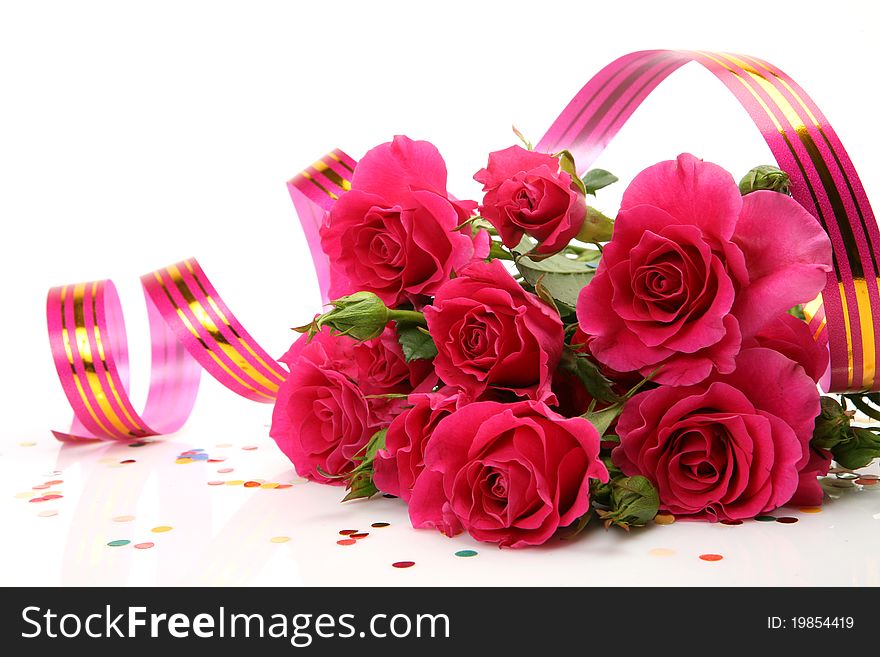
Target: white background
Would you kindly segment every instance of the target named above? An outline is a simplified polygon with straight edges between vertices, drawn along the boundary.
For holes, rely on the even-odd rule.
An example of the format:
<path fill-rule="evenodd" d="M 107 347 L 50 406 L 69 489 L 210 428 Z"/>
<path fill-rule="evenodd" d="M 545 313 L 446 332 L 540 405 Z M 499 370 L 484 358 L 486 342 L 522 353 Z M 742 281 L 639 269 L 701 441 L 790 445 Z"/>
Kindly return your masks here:
<path fill-rule="evenodd" d="M 513 144 L 512 123 L 536 142 L 575 92 L 607 62 L 630 51 L 651 48 L 687 48 L 738 51 L 768 59 L 799 80 L 833 122 L 875 203 L 880 203 L 877 61 L 880 57 L 875 2 L 735 2 L 369 2 L 5 2 L 0 3 L 0 265 L 3 283 L 0 388 L 0 439 L 5 465 L 15 469 L 17 442 L 36 439 L 49 457 L 55 447 L 46 430 L 67 428 L 70 415 L 54 371 L 45 335 L 44 298 L 49 286 L 110 276 L 120 288 L 131 341 L 135 404 L 146 397 L 148 338 L 138 275 L 195 254 L 235 314 L 270 353 L 281 355 L 292 337 L 288 329 L 312 316 L 319 301 L 308 254 L 284 182 L 319 156 L 337 145 L 355 157 L 398 132 L 435 142 L 447 159 L 452 194 L 474 197 L 479 189 L 470 176 L 485 163 L 488 152 Z M 649 164 L 688 151 L 729 168 L 737 178 L 751 166 L 770 161 L 769 151 L 744 113 L 722 85 L 696 65 L 688 65 L 660 87 L 597 163 L 627 180 Z M 234 423 L 244 417 L 268 418 L 206 377 L 192 422 Z M 613 214 L 619 190 L 600 194 L 601 208 Z"/>

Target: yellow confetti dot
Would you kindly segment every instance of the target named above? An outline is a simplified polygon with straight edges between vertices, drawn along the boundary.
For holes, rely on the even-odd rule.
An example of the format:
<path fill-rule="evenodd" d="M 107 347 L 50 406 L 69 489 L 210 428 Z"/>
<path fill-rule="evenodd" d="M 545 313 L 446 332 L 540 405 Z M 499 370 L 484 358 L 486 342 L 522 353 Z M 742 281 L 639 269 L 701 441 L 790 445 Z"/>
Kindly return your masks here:
<path fill-rule="evenodd" d="M 277 488 L 279 484 L 275 482 L 269 482 L 265 483 L 262 483 L 260 487 L 264 489 L 272 489 Z"/>
<path fill-rule="evenodd" d="M 131 515 L 121 515 L 111 518 L 115 522 L 127 522 L 131 521 L 135 519 L 135 516 Z"/>
<path fill-rule="evenodd" d="M 152 533 L 164 533 L 172 530 L 173 528 L 169 526 L 158 526 L 151 529 Z"/>
<path fill-rule="evenodd" d="M 283 536 L 276 536 L 272 538 L 271 537 L 270 542 L 275 543 L 285 543 L 289 541 L 291 537 Z"/>
<path fill-rule="evenodd" d="M 25 492 L 20 492 L 15 494 L 15 498 L 21 499 L 25 499 L 30 498 L 34 496 L 34 493 L 31 491 L 23 491 Z"/>
<path fill-rule="evenodd" d="M 226 485 L 235 486 L 244 484 L 244 480 L 238 479 L 236 480 L 230 480 L 226 481 Z"/>
<path fill-rule="evenodd" d="M 194 459 L 186 457 L 184 457 L 176 459 L 175 463 L 178 464 L 183 464 L 192 463 Z"/>
<path fill-rule="evenodd" d="M 44 491 L 43 495 L 62 495 L 61 491 L 55 490 Z"/>
<path fill-rule="evenodd" d="M 653 556 L 662 557 L 667 557 L 675 555 L 675 550 L 668 548 L 664 548 L 654 548 L 649 550 L 649 554 Z"/>
<path fill-rule="evenodd" d="M 654 518 L 654 522 L 659 525 L 669 525 L 675 523 L 675 518 L 673 515 L 669 514 L 658 513 Z"/>
<path fill-rule="evenodd" d="M 821 513 L 822 511 L 821 507 L 817 507 L 813 506 L 815 507 L 801 507 L 800 506 L 799 511 L 803 513 L 809 513 L 813 514 L 817 513 Z"/>
<path fill-rule="evenodd" d="M 38 443 L 31 441 L 24 441 L 19 443 L 19 446 L 24 447 L 32 447 L 36 445 Z"/>

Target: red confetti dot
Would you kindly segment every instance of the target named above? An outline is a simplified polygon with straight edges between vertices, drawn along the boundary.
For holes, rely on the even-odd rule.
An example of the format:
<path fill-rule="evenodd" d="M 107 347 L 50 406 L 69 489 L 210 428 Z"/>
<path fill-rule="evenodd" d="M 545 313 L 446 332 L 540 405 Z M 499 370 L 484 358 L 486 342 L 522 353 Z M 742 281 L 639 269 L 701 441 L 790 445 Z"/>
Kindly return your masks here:
<path fill-rule="evenodd" d="M 40 484 L 42 485 L 38 485 L 32 486 L 33 491 L 34 490 L 42 490 L 50 488 L 50 484 Z"/>
<path fill-rule="evenodd" d="M 31 499 L 30 498 L 29 503 L 36 503 L 41 502 L 48 501 L 46 497 L 35 497 Z"/>
<path fill-rule="evenodd" d="M 398 561 L 400 562 L 395 562 L 391 565 L 396 568 L 409 568 L 415 565 L 415 562 L 411 561 Z"/>
<path fill-rule="evenodd" d="M 243 450 L 248 451 L 252 451 L 258 449 L 258 446 L 250 445 L 248 446 L 246 446 L 242 447 Z"/>
<path fill-rule="evenodd" d="M 129 464 L 134 463 L 137 461 L 133 459 L 127 459 L 119 462 L 122 464 Z"/>
<path fill-rule="evenodd" d="M 216 471 L 221 474 L 225 474 L 230 473 L 234 471 L 234 470 L 235 469 L 226 467 L 227 468 L 221 468 Z"/>
<path fill-rule="evenodd" d="M 357 541 L 353 539 L 342 539 L 337 541 L 338 546 L 339 545 L 344 545 L 342 546 L 352 545 L 357 543 Z"/>
<path fill-rule="evenodd" d="M 145 542 L 143 543 L 139 543 L 134 545 L 134 548 L 139 549 L 148 549 L 154 547 L 155 544 L 152 542 Z"/>
<path fill-rule="evenodd" d="M 53 480 L 45 482 L 47 486 L 53 486 L 62 484 L 65 482 L 62 480 Z"/>
<path fill-rule="evenodd" d="M 706 554 L 702 554 L 698 557 L 702 560 L 712 562 L 723 560 L 723 556 L 719 554 L 714 554 L 708 553 Z"/>
<path fill-rule="evenodd" d="M 43 500 L 50 500 L 59 499 L 63 497 L 61 494 L 47 494 L 42 497 Z"/>
<path fill-rule="evenodd" d="M 216 463 L 225 461 L 225 458 L 221 457 L 219 458 L 210 458 L 206 461 L 209 463 Z"/>
<path fill-rule="evenodd" d="M 340 535 L 347 536 L 358 533 L 358 530 L 354 529 L 345 529 L 338 532 Z"/>
<path fill-rule="evenodd" d="M 731 526 L 739 525 L 743 524 L 743 520 L 736 519 L 730 520 L 726 519 L 724 520 L 720 520 L 721 524 Z"/>
<path fill-rule="evenodd" d="M 259 487 L 261 485 L 259 482 L 253 481 L 248 481 L 243 484 L 244 487 L 249 488 Z"/>
<path fill-rule="evenodd" d="M 279 484 L 275 489 L 277 490 L 290 488 L 293 486 L 290 484 Z"/>
<path fill-rule="evenodd" d="M 777 517 L 776 522 L 784 524 L 793 524 L 798 522 L 798 518 L 794 517 Z"/>
<path fill-rule="evenodd" d="M 376 528 L 384 528 L 390 526 L 390 523 L 386 522 L 376 522 L 371 524 L 371 527 Z"/>
<path fill-rule="evenodd" d="M 211 480 L 213 481 L 208 481 L 207 484 L 211 486 L 223 485 L 225 482 L 221 480 Z"/>
<path fill-rule="evenodd" d="M 355 533 L 350 535 L 350 538 L 355 539 L 361 539 L 366 537 L 370 534 L 367 532 L 363 532 L 361 533 Z"/>

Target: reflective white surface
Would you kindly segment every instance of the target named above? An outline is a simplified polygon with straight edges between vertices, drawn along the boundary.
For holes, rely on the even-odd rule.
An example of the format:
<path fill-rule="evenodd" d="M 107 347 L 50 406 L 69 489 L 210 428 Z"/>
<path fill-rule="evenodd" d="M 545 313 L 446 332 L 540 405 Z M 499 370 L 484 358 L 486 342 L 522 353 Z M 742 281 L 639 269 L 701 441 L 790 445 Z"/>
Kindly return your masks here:
<path fill-rule="evenodd" d="M 228 399 L 228 394 L 211 386 L 205 392 L 222 412 L 199 411 L 185 431 L 142 447 L 105 444 L 64 446 L 45 433 L 4 437 L 0 447 L 0 507 L 4 538 L 0 545 L 0 585 L 48 585 L 464 585 L 880 585 L 880 485 L 843 490 L 838 499 L 827 499 L 820 514 L 784 508 L 773 515 L 798 517 L 797 524 L 750 521 L 738 526 L 681 522 L 625 532 L 594 527 L 573 541 L 556 540 L 539 549 L 505 550 L 461 536 L 451 539 L 431 531 L 411 529 L 402 500 L 384 498 L 340 504 L 342 489 L 302 482 L 268 436 L 269 407 Z M 218 480 L 256 480 L 295 484 L 284 490 L 206 484 Z M 223 463 L 175 463 L 180 452 L 200 447 Z M 356 529 L 370 534 L 351 546 L 337 545 L 342 529 Z M 31 492 L 36 496 L 57 490 L 63 498 L 35 503 L 15 495 Z M 723 560 L 708 563 L 698 557 L 707 553 L 723 555 Z M 456 550 L 476 549 L 476 557 L 456 557 Z M 31 488 L 56 479 L 64 482 L 39 491 Z M 391 567 L 397 561 L 415 561 L 408 570 Z M 113 540 L 132 541 L 121 548 L 106 545 Z M 134 549 L 135 543 L 154 542 L 152 549 Z M 157 526 L 173 527 L 163 534 L 150 531 Z M 373 522 L 390 522 L 386 528 L 370 528 Z M 135 519 L 119 523 L 112 518 L 129 515 Z M 283 536 L 291 540 L 277 544 L 270 539 Z M 53 510 L 58 514 L 43 518 L 38 513 Z"/>

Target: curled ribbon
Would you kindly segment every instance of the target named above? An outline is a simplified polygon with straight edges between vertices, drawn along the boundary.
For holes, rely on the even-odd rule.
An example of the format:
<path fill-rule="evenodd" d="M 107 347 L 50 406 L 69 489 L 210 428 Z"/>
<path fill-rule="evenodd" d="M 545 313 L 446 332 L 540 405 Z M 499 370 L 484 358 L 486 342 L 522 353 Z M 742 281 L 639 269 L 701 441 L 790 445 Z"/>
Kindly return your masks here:
<path fill-rule="evenodd" d="M 570 149 L 583 173 L 646 98 L 668 76 L 687 62 L 697 61 L 724 83 L 745 108 L 766 140 L 780 167 L 790 175 L 792 195 L 826 228 L 833 246 L 834 268 L 821 295 L 804 308 L 815 338 L 828 345 L 831 365 L 822 388 L 832 392 L 878 391 L 880 387 L 877 372 L 880 324 L 880 291 L 878 287 L 880 232 L 863 187 L 851 161 L 827 119 L 800 86 L 775 66 L 754 57 L 699 51 L 650 50 L 629 54 L 609 64 L 588 82 L 562 112 L 536 147 L 542 152 Z M 272 402 L 287 372 L 253 340 L 222 300 L 194 258 L 143 275 L 152 342 L 151 384 L 144 412 L 138 415 L 129 400 L 127 343 L 119 299 L 111 280 L 60 286 L 49 291 L 47 302 L 48 331 L 56 369 L 75 416 L 69 433 L 53 432 L 59 440 L 129 440 L 176 431 L 191 413 L 202 368 L 231 390 L 253 401 Z M 349 185 L 357 162 L 338 149 L 312 164 L 287 184 L 312 255 L 322 297 L 328 298 L 330 264 L 320 245 L 319 229 L 326 213 Z"/>

